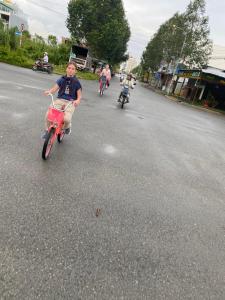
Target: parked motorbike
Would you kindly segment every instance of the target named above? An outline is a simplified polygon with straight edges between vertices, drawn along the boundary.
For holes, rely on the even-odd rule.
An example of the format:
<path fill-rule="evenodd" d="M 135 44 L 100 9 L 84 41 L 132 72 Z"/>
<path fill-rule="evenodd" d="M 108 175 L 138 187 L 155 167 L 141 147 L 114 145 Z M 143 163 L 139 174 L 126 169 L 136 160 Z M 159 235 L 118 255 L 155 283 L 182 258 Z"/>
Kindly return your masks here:
<path fill-rule="evenodd" d="M 46 73 L 51 74 L 53 71 L 53 66 L 51 64 L 43 62 L 43 60 L 39 59 L 37 60 L 36 61 L 32 68 L 33 71 L 37 71 L 48 72 Z"/>

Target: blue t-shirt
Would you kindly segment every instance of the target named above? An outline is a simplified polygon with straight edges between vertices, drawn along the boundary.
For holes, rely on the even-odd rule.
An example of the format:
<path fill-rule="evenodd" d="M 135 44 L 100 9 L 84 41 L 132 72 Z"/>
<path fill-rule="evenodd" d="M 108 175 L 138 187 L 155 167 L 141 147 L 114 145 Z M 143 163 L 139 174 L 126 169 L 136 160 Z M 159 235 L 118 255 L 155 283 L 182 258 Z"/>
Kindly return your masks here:
<path fill-rule="evenodd" d="M 56 81 L 56 82 L 59 87 L 58 97 L 57 98 L 63 99 L 71 101 L 77 100 L 77 91 L 80 89 L 82 89 L 82 87 L 79 81 L 76 77 L 68 77 L 64 76 L 62 77 Z"/>

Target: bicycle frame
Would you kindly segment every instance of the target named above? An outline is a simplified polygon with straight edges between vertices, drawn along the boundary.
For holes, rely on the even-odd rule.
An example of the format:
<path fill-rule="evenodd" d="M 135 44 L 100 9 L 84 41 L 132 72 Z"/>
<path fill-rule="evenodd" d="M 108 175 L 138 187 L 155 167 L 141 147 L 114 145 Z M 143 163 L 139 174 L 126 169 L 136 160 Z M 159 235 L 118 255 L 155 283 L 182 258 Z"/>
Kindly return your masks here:
<path fill-rule="evenodd" d="M 52 105 L 48 110 L 47 118 L 50 125 L 48 129 L 48 134 L 45 140 L 43 147 L 42 153 L 42 157 L 45 161 L 48 158 L 56 138 L 57 138 L 59 143 L 61 143 L 65 133 L 62 129 L 64 125 L 64 114 L 65 112 L 72 103 L 71 101 L 67 101 L 70 102 L 66 105 L 61 106 L 61 108 L 57 108 L 54 102 L 53 95 L 49 93 L 49 97 L 50 95 L 52 100 Z"/>
<path fill-rule="evenodd" d="M 99 80 L 100 90 L 100 95 L 104 95 L 103 94 L 106 87 L 107 81 L 106 76 L 101 76 Z"/>
<path fill-rule="evenodd" d="M 52 94 L 49 94 L 49 96 L 51 96 L 52 103 L 52 107 L 49 107 L 47 116 L 48 120 L 51 124 L 48 130 L 49 132 L 51 128 L 55 128 L 55 134 L 60 134 L 63 126 L 64 124 L 64 114 L 65 112 L 72 103 L 71 101 L 67 101 L 69 102 L 66 106 L 62 106 L 62 108 L 61 109 L 57 108 L 54 102 L 54 99 Z"/>

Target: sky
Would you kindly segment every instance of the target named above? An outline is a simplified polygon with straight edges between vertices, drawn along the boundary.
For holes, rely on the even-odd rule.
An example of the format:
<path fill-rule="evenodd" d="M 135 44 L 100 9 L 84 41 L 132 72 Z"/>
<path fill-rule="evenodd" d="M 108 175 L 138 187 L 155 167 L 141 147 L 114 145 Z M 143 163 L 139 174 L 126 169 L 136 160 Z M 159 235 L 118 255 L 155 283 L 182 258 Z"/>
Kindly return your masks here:
<path fill-rule="evenodd" d="M 182 12 L 185 10 L 190 0 L 139 0 L 123 0 L 127 18 L 131 29 L 131 38 L 128 47 L 128 53 L 139 60 L 147 44 L 153 35 L 162 23 L 171 17 L 177 11 Z M 67 16 L 67 8 L 68 0 L 13 0 L 24 12 L 27 15 L 29 24 L 29 29 L 32 34 L 36 33 L 47 37 L 50 33 L 56 35 L 59 39 L 63 36 L 69 36 L 65 23 Z M 225 0 L 206 0 L 206 12 L 209 17 L 209 21 L 211 33 L 210 36 L 214 43 L 218 45 L 225 46 L 225 17 Z"/>

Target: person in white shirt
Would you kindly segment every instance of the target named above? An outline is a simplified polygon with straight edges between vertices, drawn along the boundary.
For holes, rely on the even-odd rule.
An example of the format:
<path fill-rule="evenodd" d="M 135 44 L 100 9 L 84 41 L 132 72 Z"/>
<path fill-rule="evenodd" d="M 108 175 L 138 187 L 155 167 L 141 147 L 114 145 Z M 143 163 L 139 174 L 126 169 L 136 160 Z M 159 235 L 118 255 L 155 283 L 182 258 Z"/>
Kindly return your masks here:
<path fill-rule="evenodd" d="M 134 89 L 134 84 L 132 79 L 132 75 L 130 74 L 127 75 L 127 76 L 120 85 L 124 87 L 122 88 L 124 89 L 125 86 L 129 86 L 127 87 Z M 118 99 L 118 102 L 120 102 L 121 97 L 123 93 L 123 92 L 124 91 L 122 90 Z M 128 91 L 127 99 L 127 103 L 129 103 L 130 94 Z"/>
<path fill-rule="evenodd" d="M 44 58 L 43 59 L 44 63 L 48 63 L 48 53 L 46 51 L 44 54 Z"/>

